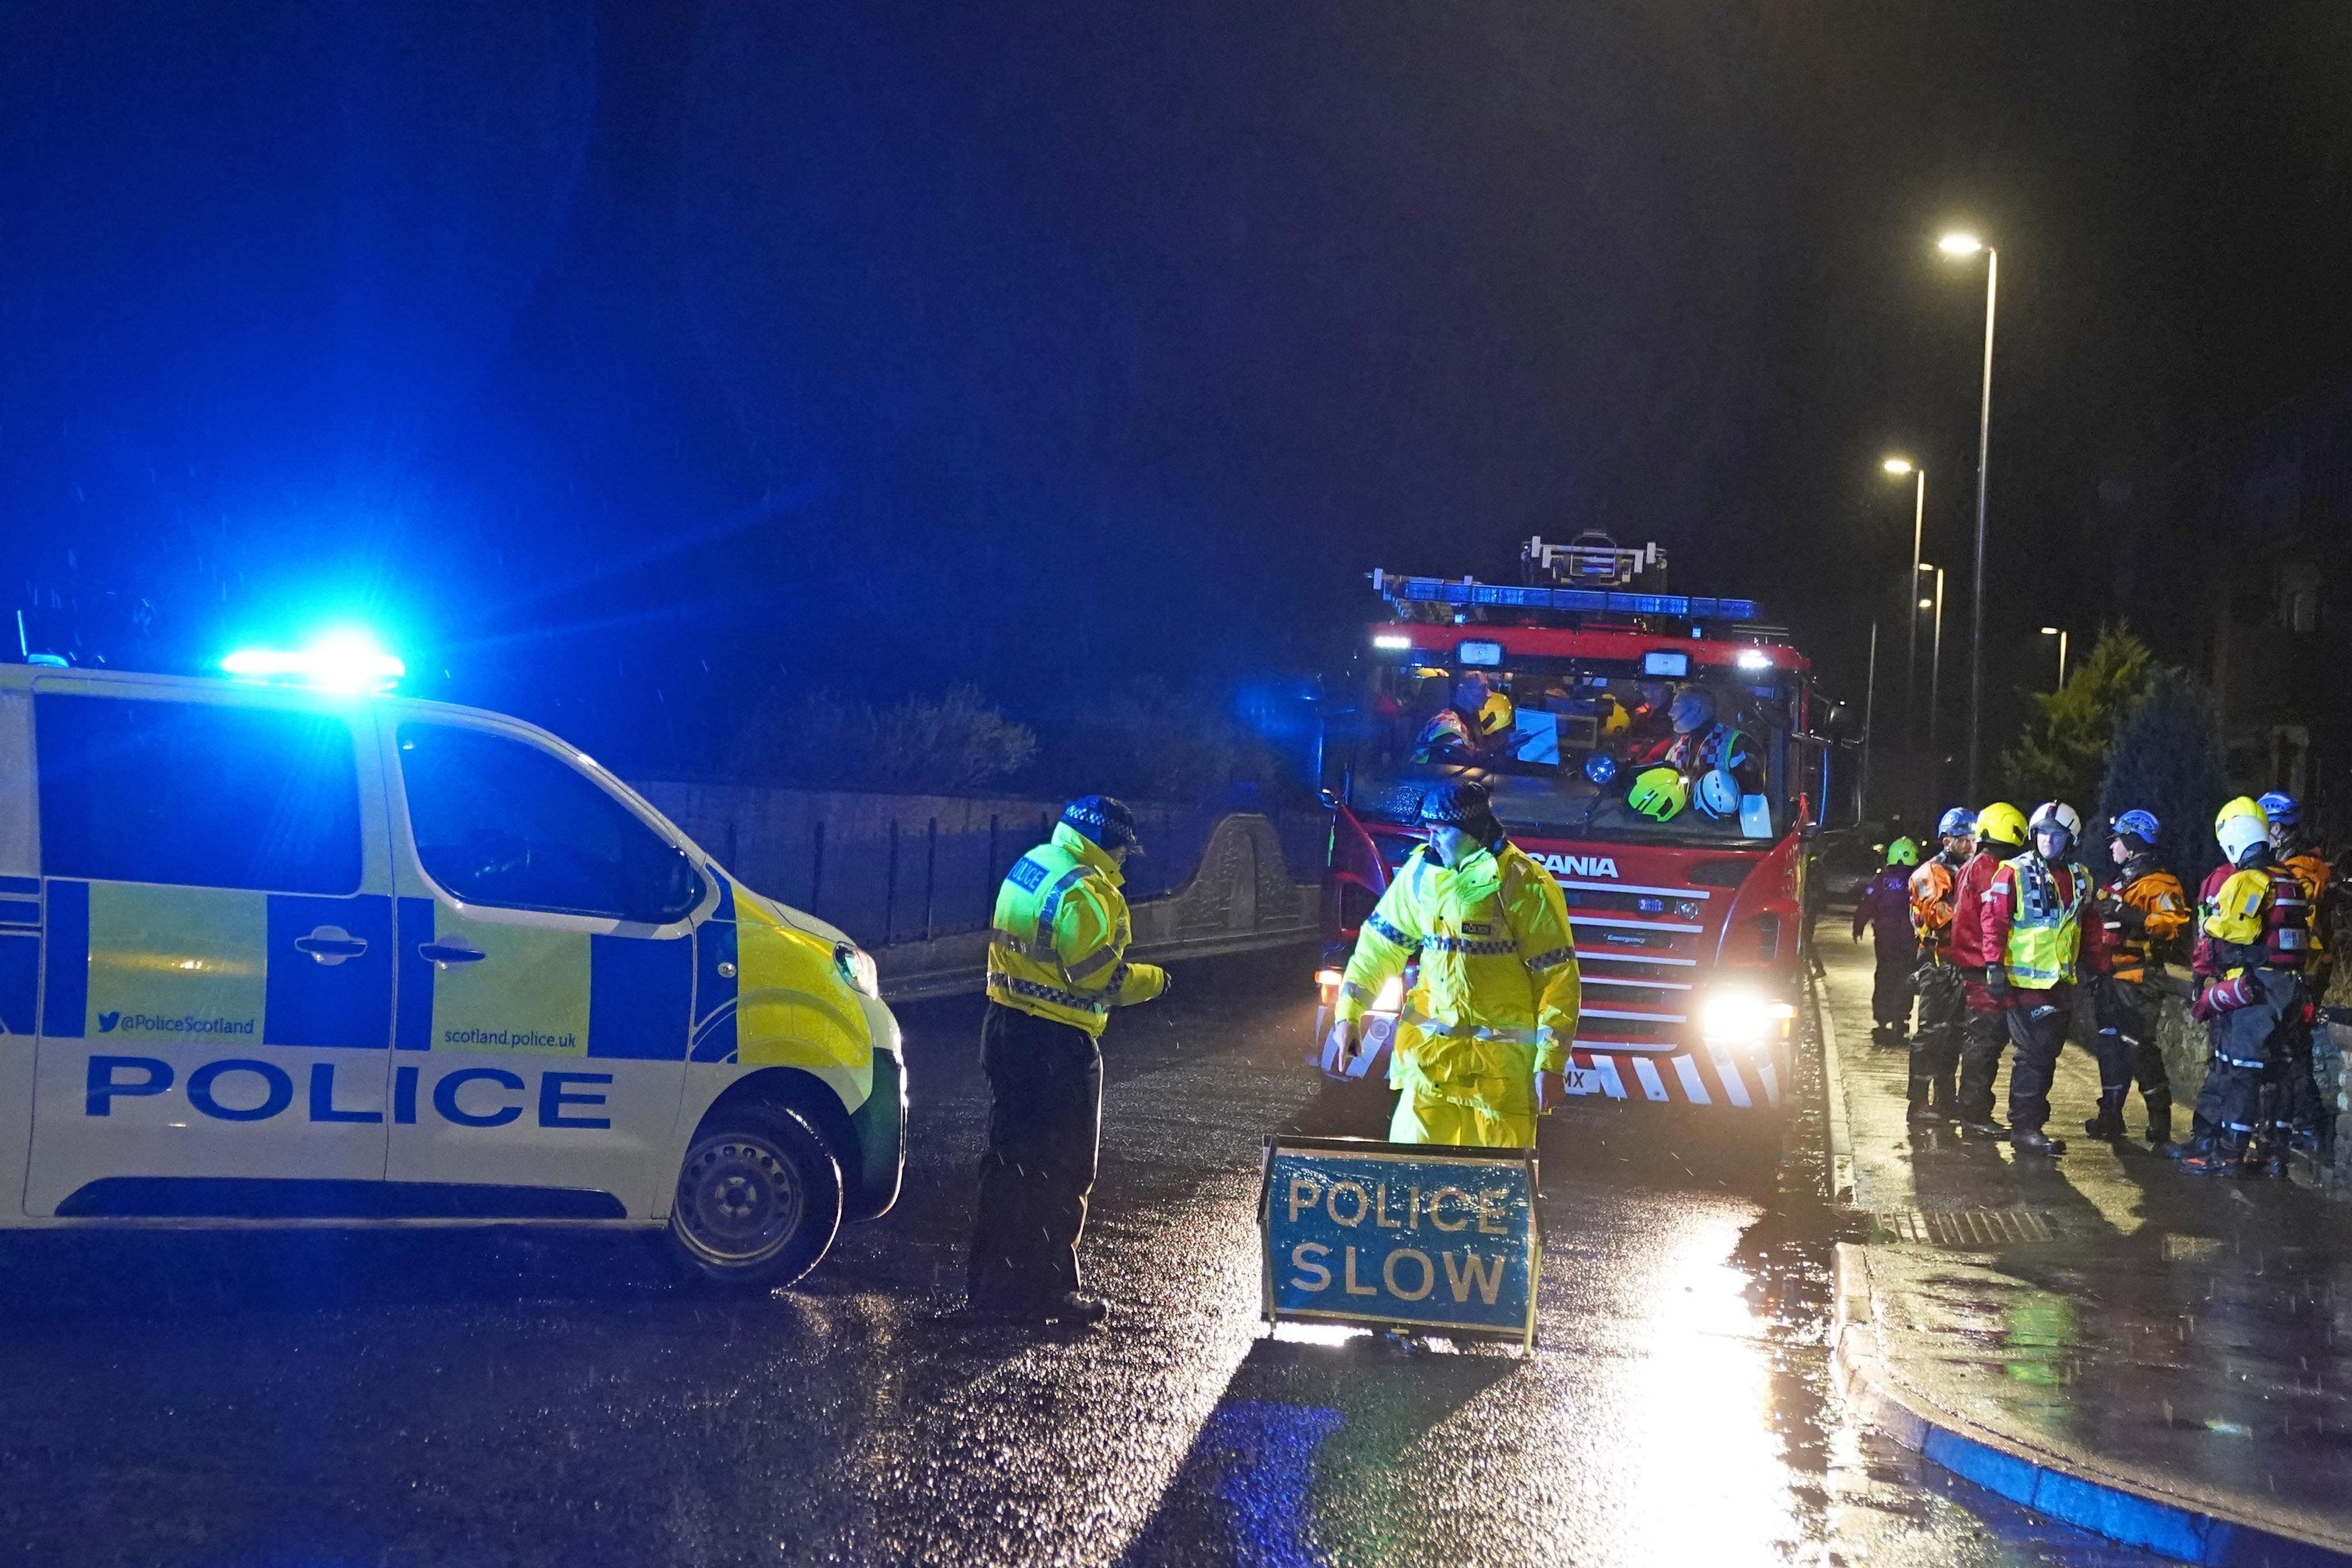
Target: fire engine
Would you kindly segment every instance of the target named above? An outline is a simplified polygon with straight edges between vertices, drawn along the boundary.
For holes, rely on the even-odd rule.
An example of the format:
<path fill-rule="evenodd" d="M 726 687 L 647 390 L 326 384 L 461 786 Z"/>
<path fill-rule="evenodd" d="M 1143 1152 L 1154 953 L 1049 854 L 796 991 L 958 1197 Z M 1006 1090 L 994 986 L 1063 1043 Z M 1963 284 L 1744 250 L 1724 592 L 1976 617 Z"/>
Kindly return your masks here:
<path fill-rule="evenodd" d="M 1365 1049 L 1349 1062 L 1326 1047 L 1343 967 L 1361 923 L 1423 835 L 1415 824 L 1422 795 L 1441 779 L 1483 779 L 1509 838 L 1551 870 L 1566 893 L 1582 976 L 1582 1006 L 1566 1078 L 1571 1097 L 1771 1116 L 1790 1094 L 1792 1023 L 1802 979 L 1803 837 L 1818 820 L 1830 779 L 1831 743 L 1815 735 L 1810 663 L 1748 599 L 1665 593 L 1666 553 L 1654 543 L 1628 550 L 1591 533 L 1567 544 L 1528 542 L 1518 585 L 1371 572 L 1390 614 L 1366 629 L 1353 695 L 1326 726 L 1326 802 L 1332 811 L 1315 1059 L 1331 1078 L 1380 1078 L 1411 978 L 1388 985 L 1364 1025 Z"/>

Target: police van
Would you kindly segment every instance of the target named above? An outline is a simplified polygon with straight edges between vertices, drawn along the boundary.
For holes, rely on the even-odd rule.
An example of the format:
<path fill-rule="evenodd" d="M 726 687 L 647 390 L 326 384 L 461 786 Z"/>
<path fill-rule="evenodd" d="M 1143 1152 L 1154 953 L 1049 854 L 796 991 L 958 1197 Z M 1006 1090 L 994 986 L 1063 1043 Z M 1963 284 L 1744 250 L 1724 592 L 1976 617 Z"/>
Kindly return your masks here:
<path fill-rule="evenodd" d="M 898 1028 L 878 996 L 874 962 L 839 931 L 747 889 L 639 796 L 585 755 L 529 723 L 444 703 L 232 681 L 0 664 L 0 1225 L 561 1222 L 666 1229 L 677 1252 L 703 1276 L 764 1287 L 791 1282 L 823 1258 L 842 1222 L 880 1216 L 897 1199 L 903 1163 L 906 1093 Z"/>

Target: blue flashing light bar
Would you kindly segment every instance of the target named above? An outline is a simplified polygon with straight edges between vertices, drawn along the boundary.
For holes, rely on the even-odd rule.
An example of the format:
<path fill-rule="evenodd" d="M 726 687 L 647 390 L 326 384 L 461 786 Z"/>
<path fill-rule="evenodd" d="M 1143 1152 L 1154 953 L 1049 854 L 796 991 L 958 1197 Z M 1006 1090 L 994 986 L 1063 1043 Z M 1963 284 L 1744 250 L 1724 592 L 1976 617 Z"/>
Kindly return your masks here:
<path fill-rule="evenodd" d="M 1377 571 L 1372 574 L 1376 590 L 1393 600 L 1454 605 L 1606 614 L 1659 616 L 1689 620 L 1755 621 L 1760 617 L 1757 602 L 1749 599 L 1614 592 L 1599 590 L 1486 584 L 1467 580 L 1391 576 Z"/>
<path fill-rule="evenodd" d="M 252 648 L 236 650 L 220 661 L 225 673 L 247 679 L 303 685 L 328 691 L 352 694 L 390 691 L 405 673 L 404 662 L 387 653 L 363 632 L 340 631 L 325 635 L 299 650 Z"/>

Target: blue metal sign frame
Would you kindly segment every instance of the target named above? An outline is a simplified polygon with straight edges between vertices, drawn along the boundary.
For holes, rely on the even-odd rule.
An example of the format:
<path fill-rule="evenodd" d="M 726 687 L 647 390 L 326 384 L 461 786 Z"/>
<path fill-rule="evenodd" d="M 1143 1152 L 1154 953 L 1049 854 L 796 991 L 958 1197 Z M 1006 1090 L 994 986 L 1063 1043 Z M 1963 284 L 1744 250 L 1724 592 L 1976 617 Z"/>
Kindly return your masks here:
<path fill-rule="evenodd" d="M 1535 1151 L 1391 1143 L 1361 1139 L 1275 1136 L 1265 1139 L 1260 1200 L 1262 1315 L 1269 1324 L 1290 1321 L 1409 1328 L 1460 1337 L 1516 1341 L 1529 1352 L 1535 1345 L 1542 1239 Z"/>

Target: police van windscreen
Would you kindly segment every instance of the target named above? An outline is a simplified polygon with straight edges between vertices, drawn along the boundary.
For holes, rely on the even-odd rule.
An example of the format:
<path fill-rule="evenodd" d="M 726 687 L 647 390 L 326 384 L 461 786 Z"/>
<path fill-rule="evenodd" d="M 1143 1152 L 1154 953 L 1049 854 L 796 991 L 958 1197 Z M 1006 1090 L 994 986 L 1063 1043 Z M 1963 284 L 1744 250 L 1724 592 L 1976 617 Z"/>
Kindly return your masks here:
<path fill-rule="evenodd" d="M 1506 829 L 1530 835 L 1704 847 L 1769 845 L 1790 829 L 1799 772 L 1791 748 L 1797 690 L 1785 674 L 1698 666 L 1678 679 L 1644 676 L 1638 663 L 1533 658 L 1486 666 L 1412 662 L 1374 666 L 1352 753 L 1348 796 L 1360 815 L 1397 823 L 1414 821 L 1422 794 L 1441 779 L 1471 775 L 1488 783 Z"/>

